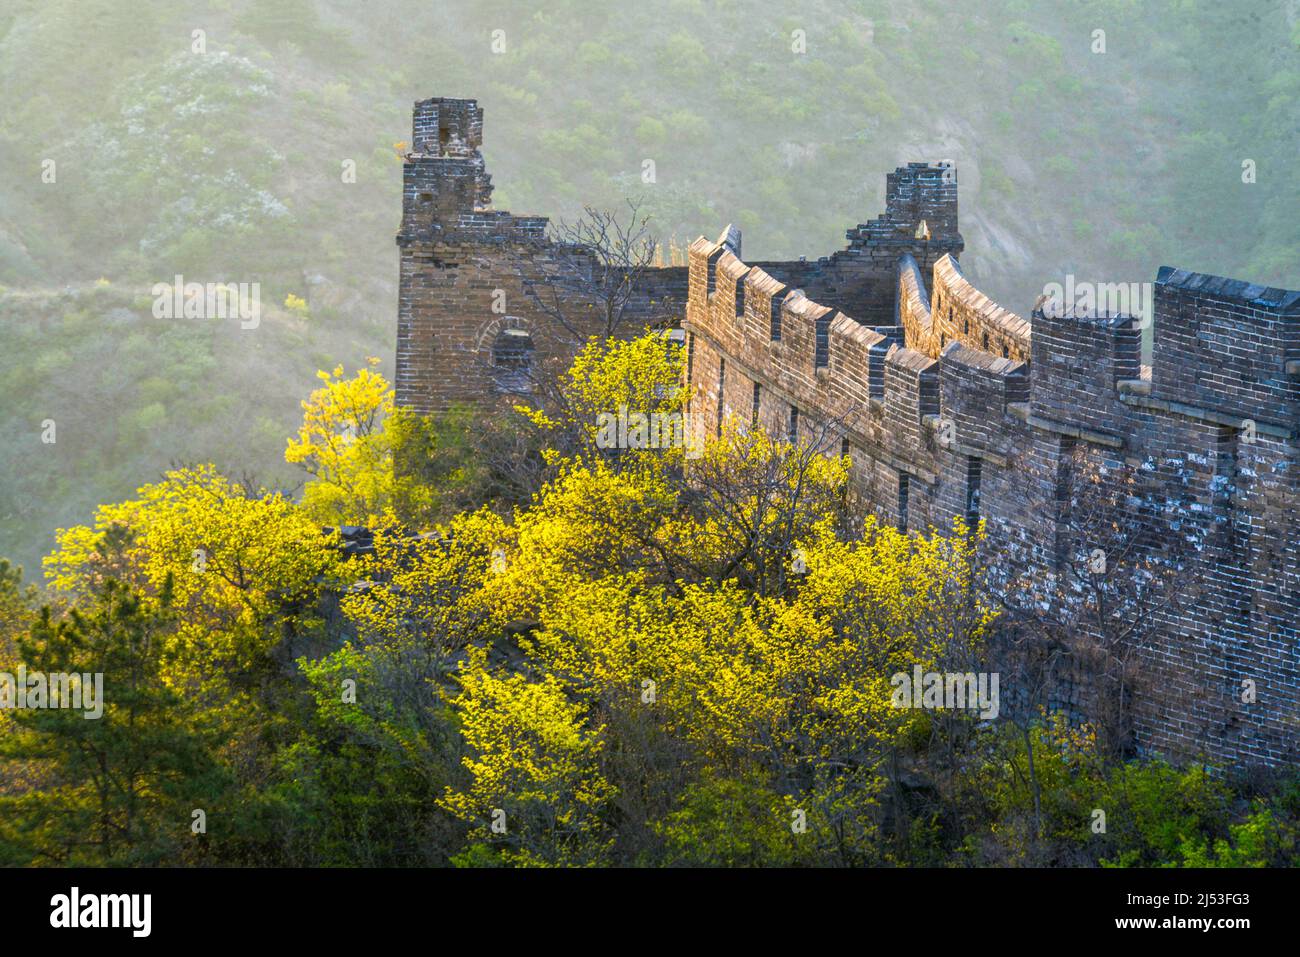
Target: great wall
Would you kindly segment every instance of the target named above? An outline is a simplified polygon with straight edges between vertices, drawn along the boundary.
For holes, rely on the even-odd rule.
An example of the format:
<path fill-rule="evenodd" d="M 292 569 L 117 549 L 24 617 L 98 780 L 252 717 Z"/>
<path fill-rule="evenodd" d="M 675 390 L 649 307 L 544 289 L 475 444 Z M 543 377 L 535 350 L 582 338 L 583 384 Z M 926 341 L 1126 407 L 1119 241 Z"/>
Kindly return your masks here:
<path fill-rule="evenodd" d="M 632 311 L 643 323 L 679 321 L 684 332 L 691 408 L 713 426 L 724 416 L 805 438 L 834 422 L 837 452 L 850 453 L 854 494 L 863 510 L 910 532 L 949 527 L 954 516 L 984 522 L 991 557 L 1006 582 L 1054 580 L 1087 542 L 1071 536 L 1080 502 L 1061 491 L 1082 468 L 1133 477 L 1124 507 L 1099 519 L 1112 530 L 1138 520 L 1178 547 L 1178 601 L 1152 607 L 1150 633 L 1135 653 L 1141 679 L 1133 695 L 1134 733 L 1140 748 L 1181 759 L 1240 765 L 1283 765 L 1300 759 L 1300 553 L 1296 537 L 1300 502 L 1300 293 L 1162 267 L 1154 283 L 1153 360 L 1143 366 L 1141 321 L 1130 316 L 1033 309 L 1029 321 L 988 300 L 961 274 L 955 169 L 914 162 L 888 175 L 885 213 L 848 231 L 848 247 L 816 261 L 745 263 L 738 229 L 690 244 L 688 265 L 648 272 Z M 435 98 L 418 102 L 404 179 L 396 385 L 401 406 L 432 413 L 458 402 L 483 402 L 517 384 L 520 364 L 546 371 L 571 357 L 581 337 L 558 327 L 536 297 L 555 263 L 580 263 L 584 252 L 546 239 L 547 219 L 489 210 L 491 186 L 481 157 L 482 111 L 473 100 Z M 1087 713 L 1087 689 L 1064 699 Z"/>

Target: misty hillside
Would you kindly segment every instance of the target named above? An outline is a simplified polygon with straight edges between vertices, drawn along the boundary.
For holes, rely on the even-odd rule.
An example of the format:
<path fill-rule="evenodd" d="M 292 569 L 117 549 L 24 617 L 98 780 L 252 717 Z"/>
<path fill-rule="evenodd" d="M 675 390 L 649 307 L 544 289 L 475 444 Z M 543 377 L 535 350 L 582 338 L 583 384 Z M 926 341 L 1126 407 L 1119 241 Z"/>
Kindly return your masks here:
<path fill-rule="evenodd" d="M 558 217 L 640 196 L 662 238 L 680 245 L 735 221 L 750 260 L 823 255 L 843 246 L 845 229 L 881 211 L 885 173 L 910 160 L 956 161 L 967 276 L 1011 309 L 1026 312 L 1044 284 L 1068 273 L 1097 281 L 1149 281 L 1163 264 L 1300 288 L 1300 190 L 1293 166 L 1300 140 L 1300 0 L 860 0 L 802 3 L 694 0 L 630 6 L 571 0 L 535 4 L 490 0 L 7 0 L 0 13 L 0 552 L 32 568 L 59 526 L 87 521 L 94 503 L 119 499 L 173 461 L 206 461 L 287 489 L 300 481 L 282 455 L 317 368 L 393 357 L 401 160 L 414 99 L 437 95 L 477 98 L 485 110 L 484 152 L 500 209 Z M 236 322 L 154 319 L 150 287 L 179 275 L 196 282 L 260 282 L 265 313 L 259 328 L 242 330 Z M 58 423 L 57 443 L 41 443 L 43 421 Z M 655 183 L 641 182 L 644 161 L 654 160 Z"/>

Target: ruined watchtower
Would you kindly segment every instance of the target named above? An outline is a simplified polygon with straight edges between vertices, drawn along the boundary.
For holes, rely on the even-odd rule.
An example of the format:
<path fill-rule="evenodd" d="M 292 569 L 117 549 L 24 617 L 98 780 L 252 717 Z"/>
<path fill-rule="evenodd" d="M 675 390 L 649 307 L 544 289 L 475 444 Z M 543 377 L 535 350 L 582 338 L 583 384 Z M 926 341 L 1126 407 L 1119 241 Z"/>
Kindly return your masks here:
<path fill-rule="evenodd" d="M 579 274 L 589 267 L 584 250 L 549 240 L 546 216 L 518 216 L 491 208 L 492 185 L 481 152 L 484 113 L 473 99 L 431 98 L 414 104 L 411 150 L 404 160 L 402 221 L 396 239 L 400 255 L 396 388 L 398 404 L 422 413 L 444 410 L 454 403 L 483 404 L 531 390 L 538 377 L 563 369 L 595 326 L 579 287 L 556 288 L 556 276 Z M 654 269 L 639 292 L 631 311 L 648 322 L 685 301 L 686 268 Z"/>
<path fill-rule="evenodd" d="M 1179 543 L 1188 579 L 1176 607 L 1159 608 L 1137 654 L 1143 679 L 1133 701 L 1138 745 L 1176 757 L 1277 765 L 1300 760 L 1300 293 L 1162 267 L 1154 285 L 1154 363 L 1141 365 L 1141 325 L 1130 317 L 1033 311 L 1027 319 L 983 296 L 962 273 L 956 171 L 942 164 L 912 163 L 888 175 L 884 213 L 847 231 L 847 247 L 814 261 L 746 262 L 736 228 L 690 244 L 689 265 L 649 271 L 641 305 L 681 303 L 690 409 L 714 424 L 728 417 L 800 439 L 829 421 L 839 430 L 833 453 L 850 453 L 855 496 L 864 511 L 909 532 L 948 528 L 954 516 L 984 523 L 997 572 L 1007 581 L 1058 577 L 1078 505 L 1061 491 L 1080 464 L 1136 475 L 1122 508 L 1097 516 L 1102 526 L 1122 527 L 1138 512 L 1160 540 Z M 572 305 L 579 329 L 558 327 L 538 299 L 558 266 L 584 268 L 585 250 L 549 241 L 545 217 L 518 217 L 490 208 L 491 184 L 481 154 L 483 113 L 474 101 L 437 98 L 417 103 L 404 176 L 397 366 L 398 404 L 424 413 L 527 390 L 534 378 L 563 368 L 583 341 L 581 296 Z M 1067 705 L 1087 714 L 1088 691 L 1066 691 Z"/>

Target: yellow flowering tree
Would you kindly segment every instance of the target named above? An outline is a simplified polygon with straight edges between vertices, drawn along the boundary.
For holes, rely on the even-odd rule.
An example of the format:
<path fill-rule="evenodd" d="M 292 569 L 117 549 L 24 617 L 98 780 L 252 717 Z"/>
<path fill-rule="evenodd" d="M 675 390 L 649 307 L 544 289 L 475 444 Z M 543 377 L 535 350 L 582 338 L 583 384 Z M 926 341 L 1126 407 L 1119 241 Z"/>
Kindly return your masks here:
<path fill-rule="evenodd" d="M 501 675 L 486 667 L 481 652 L 460 677 L 462 692 L 454 701 L 468 753 L 464 760 L 470 783 L 466 789 L 449 789 L 442 802 L 450 811 L 471 823 L 470 840 L 491 841 L 504 862 L 517 865 L 579 865 L 602 862 L 613 840 L 607 809 L 613 789 L 600 772 L 600 757 L 605 745 L 600 726 L 592 726 L 582 707 L 569 699 L 564 682 L 552 674 L 533 681 L 520 674 Z"/>
<path fill-rule="evenodd" d="M 812 543 L 833 538 L 842 524 L 843 498 L 848 476 L 848 460 L 823 454 L 816 443 L 796 444 L 771 437 L 761 429 L 746 429 L 728 421 L 717 440 L 707 442 L 701 455 L 687 466 L 693 508 L 688 516 L 666 531 L 682 566 L 692 575 L 719 581 L 735 578 L 760 596 L 783 593 L 805 561 L 804 549 Z"/>
<path fill-rule="evenodd" d="M 178 623 L 165 660 L 164 676 L 189 692 L 224 693 L 233 674 L 249 687 L 257 685 L 256 672 L 289 667 L 297 646 L 319 626 L 318 598 L 340 572 L 340 557 L 333 538 L 279 493 L 254 494 L 207 465 L 170 470 L 159 482 L 140 487 L 134 500 L 98 507 L 92 525 L 59 530 L 56 550 L 44 560 L 48 579 L 57 591 L 73 596 L 87 595 L 112 577 L 152 596 L 170 582 L 172 607 Z"/>
<path fill-rule="evenodd" d="M 565 458 L 587 461 L 599 458 L 620 471 L 649 467 L 657 471 L 681 464 L 691 438 L 685 414 L 686 392 L 682 387 L 684 366 L 680 348 L 658 334 L 650 333 L 628 341 L 592 337 L 578 353 L 566 375 L 561 378 L 540 407 L 516 407 L 540 432 L 554 464 Z"/>
<path fill-rule="evenodd" d="M 410 647 L 424 650 L 441 665 L 450 662 L 450 655 L 504 624 L 502 609 L 487 600 L 484 591 L 488 577 L 499 573 L 511 531 L 502 519 L 486 509 L 460 516 L 430 534 L 412 536 L 391 518 L 375 530 L 375 553 L 357 561 L 354 572 L 366 584 L 345 597 L 341 606 L 356 627 L 358 641 L 365 646 Z"/>
<path fill-rule="evenodd" d="M 975 599 L 975 535 L 958 524 L 949 535 L 909 536 L 869 523 L 860 538 L 844 540 L 842 513 L 848 461 L 755 431 L 730 428 L 690 459 L 679 449 L 607 449 L 598 441 L 599 415 L 623 408 L 680 409 L 679 358 L 656 337 L 631 342 L 589 344 L 566 381 L 560 411 L 528 413 L 550 445 L 551 476 L 529 504 L 505 518 L 486 512 L 461 516 L 430 535 L 415 538 L 395 524 L 382 528 L 364 573 L 370 584 L 344 601 L 369 675 L 399 647 L 427 662 L 412 665 L 429 685 L 428 708 L 451 707 L 464 751 L 459 778 L 447 784 L 439 804 L 465 826 L 471 848 L 459 863 L 561 864 L 639 861 L 743 860 L 755 853 L 771 853 L 774 862 L 858 864 L 893 860 L 880 806 L 901 749 L 929 726 L 926 715 L 894 706 L 892 676 L 977 656 L 991 613 Z M 713 825 L 742 829 L 694 858 L 687 837 Z"/>
<path fill-rule="evenodd" d="M 323 385 L 302 402 L 303 420 L 297 436 L 289 439 L 285 454 L 286 462 L 302 466 L 313 477 L 304 490 L 303 509 L 320 522 L 331 524 L 364 524 L 383 512 L 393 500 L 392 443 L 383 424 L 394 408 L 393 393 L 386 379 L 372 368 L 379 362 L 371 356 L 367 366 L 346 379 L 343 365 L 317 374 Z"/>

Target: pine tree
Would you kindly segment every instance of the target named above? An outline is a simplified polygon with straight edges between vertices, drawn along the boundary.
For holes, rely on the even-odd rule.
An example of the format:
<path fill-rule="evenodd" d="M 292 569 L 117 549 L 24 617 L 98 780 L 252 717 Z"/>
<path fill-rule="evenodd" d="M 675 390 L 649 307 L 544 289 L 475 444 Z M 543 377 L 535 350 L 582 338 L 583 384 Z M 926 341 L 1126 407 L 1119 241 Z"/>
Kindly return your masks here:
<path fill-rule="evenodd" d="M 10 711 L 11 731 L 0 744 L 0 757 L 37 769 L 28 788 L 0 798 L 0 862 L 15 864 L 121 865 L 172 862 L 192 855 L 183 842 L 198 840 L 191 832 L 192 810 L 211 805 L 222 779 L 203 734 L 182 697 L 165 685 L 161 671 L 167 636 L 173 625 L 170 580 L 157 597 L 147 597 L 110 578 L 97 587 L 90 606 L 60 617 L 43 607 L 28 637 L 18 640 L 19 659 L 29 675 L 77 674 L 102 677 L 102 716 L 88 717 L 94 709 L 44 707 Z"/>

